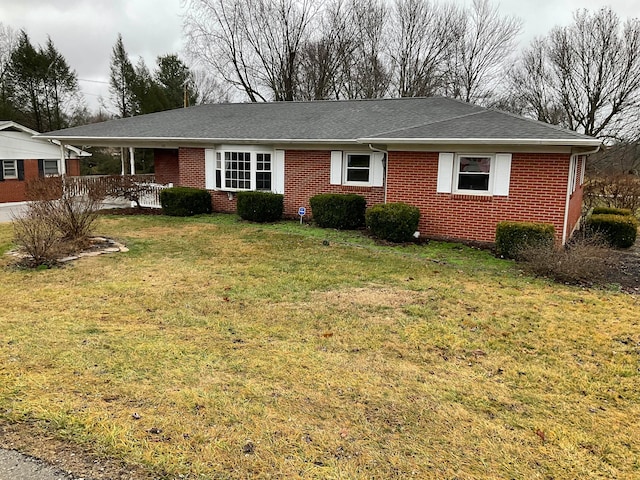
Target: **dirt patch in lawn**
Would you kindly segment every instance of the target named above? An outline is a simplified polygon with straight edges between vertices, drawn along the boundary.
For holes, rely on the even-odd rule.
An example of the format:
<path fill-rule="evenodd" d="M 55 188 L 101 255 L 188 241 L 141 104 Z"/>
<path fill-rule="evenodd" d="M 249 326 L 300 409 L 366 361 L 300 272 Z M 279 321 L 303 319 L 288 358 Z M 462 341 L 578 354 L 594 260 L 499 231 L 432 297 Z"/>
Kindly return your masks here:
<path fill-rule="evenodd" d="M 638 241 L 634 246 L 627 250 L 614 250 L 612 254 L 613 259 L 612 263 L 606 273 L 603 283 L 606 285 L 619 285 L 622 290 L 628 293 L 640 294 L 640 246 Z"/>
<path fill-rule="evenodd" d="M 94 480 L 145 480 L 159 477 L 145 470 L 141 466 L 128 465 L 119 460 L 96 456 L 86 449 L 71 442 L 66 442 L 44 434 L 40 431 L 26 424 L 8 425 L 0 423 L 0 448 L 17 451 L 38 459 L 77 478 L 81 477 Z"/>

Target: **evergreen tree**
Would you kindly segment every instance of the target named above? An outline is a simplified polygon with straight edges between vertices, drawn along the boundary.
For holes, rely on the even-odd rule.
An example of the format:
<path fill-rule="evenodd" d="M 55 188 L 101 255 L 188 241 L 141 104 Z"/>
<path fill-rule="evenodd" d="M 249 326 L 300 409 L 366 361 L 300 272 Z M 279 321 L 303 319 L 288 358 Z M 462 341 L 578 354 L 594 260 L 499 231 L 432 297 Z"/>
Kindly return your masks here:
<path fill-rule="evenodd" d="M 136 72 L 125 50 L 121 34 L 118 34 L 117 41 L 113 48 L 112 53 L 110 67 L 109 89 L 112 103 L 116 109 L 118 117 L 128 117 L 137 114 L 137 103 L 134 91 L 136 87 Z"/>
<path fill-rule="evenodd" d="M 48 39 L 46 48 L 33 46 L 25 30 L 21 31 L 15 48 L 11 53 L 6 73 L 7 84 L 6 88 L 7 100 L 15 111 L 14 119 L 38 131 L 49 131 L 67 127 L 75 110 L 83 108 L 75 71 L 71 70 L 65 59 L 55 47 L 51 39 Z"/>
<path fill-rule="evenodd" d="M 197 94 L 195 90 L 193 76 L 190 70 L 175 53 L 157 57 L 157 63 L 158 69 L 155 75 L 155 79 L 162 90 L 166 101 L 165 109 L 172 109 L 195 104 L 197 100 Z"/>

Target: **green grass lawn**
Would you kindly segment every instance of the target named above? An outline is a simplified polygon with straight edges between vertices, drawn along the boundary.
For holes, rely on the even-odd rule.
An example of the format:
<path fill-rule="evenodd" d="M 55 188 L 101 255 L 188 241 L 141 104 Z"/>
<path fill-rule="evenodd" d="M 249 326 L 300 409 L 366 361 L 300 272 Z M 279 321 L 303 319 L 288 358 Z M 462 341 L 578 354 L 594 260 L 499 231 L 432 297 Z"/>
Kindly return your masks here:
<path fill-rule="evenodd" d="M 154 476 L 224 479 L 271 478 L 360 479 L 420 478 L 482 479 L 640 478 L 640 316 L 637 297 L 609 291 L 563 286 L 525 276 L 510 262 L 494 259 L 490 253 L 446 243 L 400 247 L 383 247 L 356 233 L 335 232 L 289 223 L 260 226 L 241 222 L 226 214 L 186 219 L 163 217 L 104 217 L 95 232 L 122 240 L 131 251 L 80 260 L 64 268 L 39 271 L 0 268 L 0 423 L 32 426 L 43 432 L 90 448 L 94 453 L 141 465 Z M 0 225 L 0 251 L 11 245 L 11 225 Z"/>

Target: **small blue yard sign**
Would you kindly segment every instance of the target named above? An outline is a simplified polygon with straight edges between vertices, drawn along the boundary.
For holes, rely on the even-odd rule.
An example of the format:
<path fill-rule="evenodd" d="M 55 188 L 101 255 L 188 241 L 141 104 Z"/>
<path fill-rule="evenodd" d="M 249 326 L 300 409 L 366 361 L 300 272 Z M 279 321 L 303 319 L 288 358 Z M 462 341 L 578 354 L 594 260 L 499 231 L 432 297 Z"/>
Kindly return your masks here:
<path fill-rule="evenodd" d="M 304 207 L 299 207 L 298 214 L 300 217 L 300 224 L 304 223 L 303 222 L 303 218 L 306 213 L 306 208 Z"/>

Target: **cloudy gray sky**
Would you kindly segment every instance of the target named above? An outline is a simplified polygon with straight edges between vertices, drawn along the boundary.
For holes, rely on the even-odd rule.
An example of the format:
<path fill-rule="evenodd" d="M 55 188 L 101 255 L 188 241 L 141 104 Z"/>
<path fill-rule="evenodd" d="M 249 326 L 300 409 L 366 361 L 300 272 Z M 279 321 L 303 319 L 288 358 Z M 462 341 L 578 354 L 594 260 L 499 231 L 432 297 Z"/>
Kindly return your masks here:
<path fill-rule="evenodd" d="M 48 35 L 78 75 L 82 91 L 90 108 L 97 109 L 99 95 L 108 100 L 108 80 L 110 55 L 118 33 L 122 34 L 125 47 L 134 64 L 141 56 L 150 68 L 154 67 L 156 56 L 172 53 L 181 53 L 183 45 L 181 16 L 184 10 L 181 0 L 0 0 L 0 22 L 16 30 L 25 29 L 33 44 L 44 44 Z M 623 18 L 640 17 L 640 0 L 496 0 L 503 15 L 514 15 L 523 19 L 523 31 L 520 38 L 521 44 L 526 45 L 533 37 L 545 35 L 554 25 L 571 24 L 572 12 L 579 8 L 595 10 L 608 5 Z M 470 4 L 472 0 L 453 0 L 461 4 Z"/>

